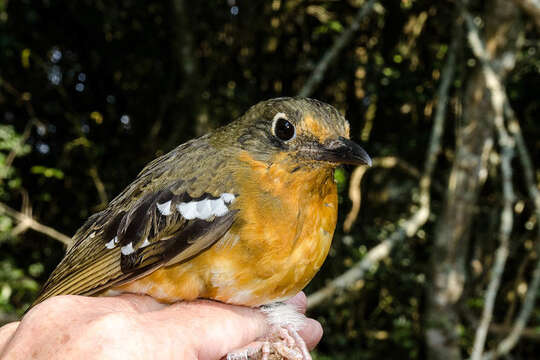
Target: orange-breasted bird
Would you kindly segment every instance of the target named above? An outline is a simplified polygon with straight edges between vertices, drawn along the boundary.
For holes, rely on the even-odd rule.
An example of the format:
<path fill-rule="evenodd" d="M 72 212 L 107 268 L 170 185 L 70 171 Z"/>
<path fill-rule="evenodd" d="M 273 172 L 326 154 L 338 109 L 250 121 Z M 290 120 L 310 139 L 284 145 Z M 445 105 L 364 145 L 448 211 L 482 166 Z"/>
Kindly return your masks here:
<path fill-rule="evenodd" d="M 149 295 L 162 302 L 207 298 L 227 303 L 249 306 L 267 305 L 290 298 L 307 285 L 321 266 L 329 250 L 337 219 L 337 189 L 333 176 L 334 169 L 341 164 L 370 165 L 371 161 L 366 152 L 349 138 L 349 124 L 335 108 L 317 100 L 305 98 L 276 98 L 256 104 L 242 116 L 229 124 L 199 138 L 187 142 L 149 163 L 131 184 L 112 201 L 105 210 L 91 216 L 73 237 L 73 244 L 46 283 L 35 304 L 55 295 L 66 294 L 95 295 L 129 292 Z"/>

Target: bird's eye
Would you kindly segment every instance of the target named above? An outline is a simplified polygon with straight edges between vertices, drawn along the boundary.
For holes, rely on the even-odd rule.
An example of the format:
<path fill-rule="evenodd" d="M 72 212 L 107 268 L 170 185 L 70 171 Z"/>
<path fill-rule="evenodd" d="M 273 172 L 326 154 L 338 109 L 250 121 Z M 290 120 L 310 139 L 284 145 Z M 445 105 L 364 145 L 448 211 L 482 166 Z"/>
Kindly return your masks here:
<path fill-rule="evenodd" d="M 276 137 L 283 141 L 287 141 L 293 139 L 296 135 L 295 131 L 295 127 L 286 119 L 286 115 L 282 113 L 279 113 L 274 116 L 273 123 L 273 132 Z"/>

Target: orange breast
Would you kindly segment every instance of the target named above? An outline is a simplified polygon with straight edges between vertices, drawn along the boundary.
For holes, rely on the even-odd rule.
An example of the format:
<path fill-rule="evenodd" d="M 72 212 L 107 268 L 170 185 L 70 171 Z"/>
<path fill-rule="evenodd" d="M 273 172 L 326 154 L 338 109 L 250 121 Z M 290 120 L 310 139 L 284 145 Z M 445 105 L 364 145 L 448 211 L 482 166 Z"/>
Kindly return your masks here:
<path fill-rule="evenodd" d="M 164 302 L 208 298 L 235 304 L 255 306 L 290 297 L 305 287 L 319 269 L 327 255 L 336 224 L 337 214 L 337 192 L 331 169 L 302 168 L 293 172 L 285 160 L 268 167 L 244 153 L 239 159 L 245 164 L 237 171 L 238 197 L 232 207 L 239 210 L 237 219 L 228 233 L 212 247 L 185 263 L 159 269 L 145 277 L 119 287 L 113 290 L 148 294 Z"/>

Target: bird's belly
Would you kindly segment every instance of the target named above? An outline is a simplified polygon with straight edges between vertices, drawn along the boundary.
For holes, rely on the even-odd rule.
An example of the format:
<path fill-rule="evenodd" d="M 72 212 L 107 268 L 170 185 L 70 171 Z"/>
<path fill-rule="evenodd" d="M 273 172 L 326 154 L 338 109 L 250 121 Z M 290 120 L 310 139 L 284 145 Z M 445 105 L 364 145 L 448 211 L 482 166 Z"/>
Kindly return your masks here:
<path fill-rule="evenodd" d="M 322 265 L 330 247 L 333 231 L 318 223 L 317 228 L 303 229 L 303 235 L 297 239 L 295 246 L 288 252 L 283 250 L 279 251 L 273 251 L 269 248 L 265 253 L 255 254 L 251 260 L 246 255 L 235 258 L 239 261 L 229 261 L 235 255 L 218 257 L 219 261 L 213 263 L 208 289 L 204 296 L 228 303 L 252 306 L 256 306 L 286 299 L 292 297 L 306 286 Z"/>

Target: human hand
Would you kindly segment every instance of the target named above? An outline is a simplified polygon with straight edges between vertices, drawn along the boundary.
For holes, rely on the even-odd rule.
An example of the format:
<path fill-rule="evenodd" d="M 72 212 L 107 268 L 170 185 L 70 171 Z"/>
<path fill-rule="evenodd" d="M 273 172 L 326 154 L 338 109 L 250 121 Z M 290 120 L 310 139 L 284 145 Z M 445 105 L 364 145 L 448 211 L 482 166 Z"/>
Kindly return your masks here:
<path fill-rule="evenodd" d="M 270 330 L 263 314 L 256 309 L 203 300 L 165 305 L 147 296 L 126 294 L 115 297 L 58 296 L 47 300 L 30 310 L 20 322 L 10 323 L 0 329 L 0 358 L 5 359 L 64 359 L 68 358 L 101 359 L 205 359 L 212 360 L 221 358 L 231 351 L 248 346 L 257 339 L 266 336 Z M 314 348 L 322 336 L 321 324 L 312 319 L 306 319 L 305 325 L 300 334 L 310 349 Z M 304 313 L 306 308 L 306 297 L 302 292 L 289 301 L 297 306 L 300 312 Z"/>

